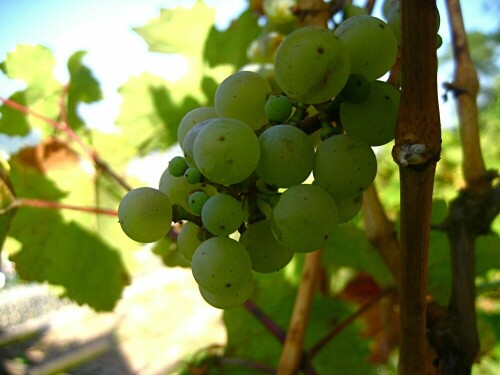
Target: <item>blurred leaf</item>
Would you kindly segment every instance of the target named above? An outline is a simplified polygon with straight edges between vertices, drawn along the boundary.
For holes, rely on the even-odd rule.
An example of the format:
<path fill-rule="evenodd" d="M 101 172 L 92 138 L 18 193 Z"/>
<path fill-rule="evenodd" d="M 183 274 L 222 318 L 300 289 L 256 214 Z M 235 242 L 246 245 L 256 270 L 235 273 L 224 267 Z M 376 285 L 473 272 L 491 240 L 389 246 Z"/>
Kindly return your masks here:
<path fill-rule="evenodd" d="M 192 8 L 187 9 L 182 7 L 170 9 L 162 9 L 158 17 L 150 20 L 146 25 L 133 28 L 147 43 L 151 51 L 167 53 L 180 53 L 187 56 L 198 56 L 203 47 L 203 42 L 207 34 L 215 19 L 215 10 L 207 6 L 201 1 L 197 1 Z"/>
<path fill-rule="evenodd" d="M 73 129 L 77 129 L 84 125 L 83 121 L 79 116 L 77 112 L 78 103 L 91 103 L 102 99 L 102 93 L 98 82 L 94 77 L 90 69 L 83 64 L 82 60 L 86 53 L 85 51 L 77 51 L 68 59 L 68 68 L 70 75 L 70 81 L 68 86 L 67 101 L 67 113 L 69 123 Z"/>
<path fill-rule="evenodd" d="M 220 32 L 213 25 L 205 42 L 204 51 L 204 60 L 208 62 L 209 66 L 212 67 L 219 65 L 228 64 L 232 65 L 237 69 L 248 63 L 247 54 L 247 49 L 251 42 L 258 37 L 262 28 L 258 25 L 256 16 L 252 10 L 248 9 L 240 15 L 238 19 L 234 20 L 226 30 Z"/>
<path fill-rule="evenodd" d="M 278 366 L 282 346 L 276 338 L 270 334 L 262 324 L 245 309 L 241 307 L 224 311 L 224 321 L 227 327 L 228 341 L 225 355 L 239 357 L 261 362 L 274 367 Z M 323 373 L 331 375 L 345 374 L 348 367 L 350 375 L 365 374 L 369 373 L 371 366 L 366 360 L 369 355 L 369 341 L 360 337 L 360 326 L 357 322 L 350 325 L 322 349 L 315 358 L 313 363 L 318 373 Z M 261 309 L 275 322 L 284 329 L 287 329 L 294 302 L 296 291 L 286 280 L 283 271 L 271 274 L 256 275 L 256 289 L 252 298 Z M 313 345 L 337 324 L 351 314 L 352 308 L 350 304 L 316 295 L 314 299 L 305 340 L 306 349 Z M 241 368 L 225 368 L 227 374 L 254 374 Z"/>
<path fill-rule="evenodd" d="M 6 209 L 14 202 L 15 198 L 15 192 L 7 172 L 3 165 L 0 164 L 0 210 Z M 4 213 L 0 213 L 0 253 L 1 253 L 5 240 L 9 232 L 12 221 L 16 212 L 16 209 L 10 209 Z"/>
<path fill-rule="evenodd" d="M 349 223 L 345 223 L 338 226 L 336 231 L 325 247 L 323 257 L 323 262 L 327 267 L 335 270 L 344 267 L 348 267 L 353 268 L 359 271 L 364 271 L 370 274 L 379 284 L 384 285 L 392 283 L 393 279 L 385 264 L 373 246 L 366 238 L 363 232 L 353 224 Z"/>
<path fill-rule="evenodd" d="M 125 144 L 123 145 L 130 153 L 134 152 L 143 155 L 154 149 L 164 149 L 176 142 L 178 125 L 183 116 L 190 110 L 200 105 L 197 101 L 190 97 L 185 97 L 180 104 L 174 103 L 167 87 L 168 83 L 164 80 L 149 73 L 144 73 L 139 76 L 130 79 L 118 90 L 123 98 L 120 115 L 117 120 L 117 124 L 121 129 Z"/>
<path fill-rule="evenodd" d="M 128 283 L 128 275 L 117 250 L 100 238 L 97 233 L 89 230 L 75 220 L 65 220 L 66 213 L 47 209 L 23 208 L 17 211 L 10 234 L 23 245 L 19 251 L 11 255 L 11 260 L 16 263 L 16 270 L 22 279 L 30 281 L 47 282 L 63 286 L 68 297 L 80 304 L 87 304 L 97 310 L 111 310 L 119 299 L 124 286 Z M 57 201 L 67 195 L 39 169 L 34 166 L 27 157 L 18 156 L 11 160 L 11 178 L 18 194 L 22 197 Z M 72 164 L 64 163 L 67 173 Z M 48 164 L 57 169 L 62 164 Z"/>
<path fill-rule="evenodd" d="M 21 92 L 13 94 L 10 99 L 27 107 L 32 111 L 40 114 L 51 119 L 56 119 L 60 112 L 61 85 L 55 78 L 53 72 L 56 63 L 51 51 L 46 46 L 20 45 L 13 51 L 8 53 L 6 59 L 2 65 L 2 69 L 9 78 L 22 80 L 27 84 L 27 88 Z M 52 127 L 48 126 L 45 121 L 33 116 L 29 116 L 6 107 L 4 103 L 1 110 L 2 116 L 0 120 L 0 132 L 10 135 L 26 135 L 33 127 L 37 127 L 46 133 L 53 131 Z"/>
<path fill-rule="evenodd" d="M 47 282 L 64 287 L 66 296 L 79 304 L 86 304 L 98 311 L 111 311 L 120 298 L 124 286 L 128 284 L 128 276 L 117 252 L 94 234 L 86 230 L 75 222 L 64 222 L 58 213 L 50 210 L 23 208 L 18 213 L 13 223 L 11 235 L 23 244 L 20 251 L 11 255 L 10 259 L 16 264 L 16 270 L 21 278 L 27 281 Z M 33 225 L 33 223 L 50 223 L 50 225 Z"/>

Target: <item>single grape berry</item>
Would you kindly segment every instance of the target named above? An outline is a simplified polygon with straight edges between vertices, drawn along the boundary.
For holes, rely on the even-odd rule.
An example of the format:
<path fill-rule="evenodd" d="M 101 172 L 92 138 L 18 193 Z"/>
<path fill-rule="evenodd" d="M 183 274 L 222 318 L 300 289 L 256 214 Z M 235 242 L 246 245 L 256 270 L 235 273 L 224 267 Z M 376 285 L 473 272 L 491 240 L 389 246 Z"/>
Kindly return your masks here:
<path fill-rule="evenodd" d="M 293 108 L 290 100 L 287 96 L 283 95 L 273 95 L 266 100 L 265 107 L 265 111 L 266 115 L 271 122 L 281 123 L 285 121 L 291 116 Z"/>
<path fill-rule="evenodd" d="M 204 205 L 209 198 L 209 196 L 206 192 L 202 191 L 196 191 L 189 195 L 188 200 L 188 204 L 193 213 L 200 215 Z"/>
<path fill-rule="evenodd" d="M 339 95 L 345 102 L 352 103 L 358 103 L 363 101 L 369 95 L 370 91 L 370 83 L 364 76 L 360 74 L 355 73 L 350 75 L 346 84 L 342 90 Z"/>
<path fill-rule="evenodd" d="M 189 184 L 195 184 L 200 182 L 202 175 L 199 169 L 195 167 L 191 167 L 187 168 L 184 174 L 184 176 Z"/>
<path fill-rule="evenodd" d="M 170 161 L 168 167 L 170 174 L 175 177 L 179 177 L 183 175 L 188 167 L 188 165 L 184 157 L 180 156 L 174 156 Z"/>

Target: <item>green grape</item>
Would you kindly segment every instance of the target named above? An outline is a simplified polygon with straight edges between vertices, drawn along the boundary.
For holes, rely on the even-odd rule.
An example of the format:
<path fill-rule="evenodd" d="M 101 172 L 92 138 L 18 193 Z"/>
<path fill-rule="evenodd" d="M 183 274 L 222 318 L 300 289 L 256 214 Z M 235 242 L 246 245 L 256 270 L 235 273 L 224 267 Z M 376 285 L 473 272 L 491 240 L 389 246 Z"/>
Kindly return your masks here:
<path fill-rule="evenodd" d="M 265 112 L 269 120 L 277 123 L 281 123 L 287 120 L 291 116 L 293 109 L 292 103 L 288 97 L 284 95 L 273 95 L 268 98 L 265 104 Z"/>
<path fill-rule="evenodd" d="M 288 248 L 279 243 L 274 236 L 271 230 L 272 223 L 270 219 L 265 219 L 249 225 L 246 230 L 241 236 L 239 241 L 245 246 L 250 256 L 253 270 L 260 273 L 269 273 L 278 271 L 286 266 L 293 258 L 294 252 Z"/>
<path fill-rule="evenodd" d="M 388 143 L 394 139 L 400 99 L 400 94 L 398 90 L 388 83 L 379 81 L 372 81 L 370 84 L 370 91 L 368 97 L 364 100 L 358 103 L 342 103 L 340 107 L 340 119 L 343 127 L 346 132 L 362 139 L 371 146 L 379 146 Z"/>
<path fill-rule="evenodd" d="M 264 35 L 253 41 L 251 43 L 247 50 L 247 54 L 248 60 L 254 63 L 264 64 L 267 63 L 273 63 L 275 54 L 277 49 L 281 43 L 284 38 L 283 35 L 275 31 L 273 31 Z"/>
<path fill-rule="evenodd" d="M 160 177 L 159 186 L 159 190 L 165 194 L 166 194 L 169 200 L 172 204 L 176 204 L 188 211 L 192 212 L 188 204 L 188 196 L 195 191 L 203 190 L 210 196 L 214 195 L 217 191 L 213 185 L 201 183 L 190 184 L 184 176 L 179 177 L 175 177 L 171 175 L 168 168 L 166 168 Z"/>
<path fill-rule="evenodd" d="M 168 167 L 169 171 L 172 176 L 179 177 L 183 175 L 187 169 L 188 167 L 187 163 L 184 157 L 180 156 L 174 156 L 170 161 Z"/>
<path fill-rule="evenodd" d="M 201 173 L 198 168 L 194 167 L 190 167 L 188 168 L 187 168 L 184 174 L 184 176 L 189 184 L 195 184 L 200 182 L 202 176 Z"/>
<path fill-rule="evenodd" d="M 202 128 L 196 138 L 193 149 L 193 154 L 195 163 L 205 177 L 213 182 L 225 185 L 229 185 L 241 182 L 250 176 L 254 171 L 257 165 L 260 155 L 259 142 L 255 133 L 244 123 L 236 119 L 228 118 L 218 118 L 211 121 Z"/>
<path fill-rule="evenodd" d="M 244 214 L 241 202 L 229 195 L 220 193 L 211 197 L 205 204 L 201 212 L 201 217 L 204 227 L 213 234 L 219 236 L 226 236 L 236 231 L 241 225 L 243 221 Z"/>
<path fill-rule="evenodd" d="M 249 71 L 238 71 L 225 79 L 217 88 L 214 99 L 214 103 L 216 111 L 219 117 L 225 117 L 237 119 L 246 124 L 254 130 L 261 128 L 268 120 L 264 110 L 264 106 L 268 96 L 271 92 L 271 88 L 265 78 L 257 73 Z"/>
<path fill-rule="evenodd" d="M 269 23 L 280 25 L 292 22 L 296 17 L 293 11 L 297 4 L 297 0 L 263 0 L 263 11 L 267 18 Z"/>
<path fill-rule="evenodd" d="M 369 95 L 370 89 L 370 83 L 364 76 L 360 74 L 355 73 L 350 75 L 346 84 L 342 90 L 339 95 L 345 102 L 354 103 L 358 103 L 362 101 Z"/>
<path fill-rule="evenodd" d="M 339 224 L 344 223 L 352 219 L 358 214 L 361 209 L 363 200 L 363 194 L 357 194 L 353 196 L 343 196 L 335 199 L 337 206 L 339 214 Z"/>
<path fill-rule="evenodd" d="M 350 73 L 358 73 L 363 75 L 370 81 L 380 77 L 390 70 L 394 63 L 397 55 L 398 47 L 396 38 L 392 30 L 384 21 L 369 15 L 360 15 L 348 19 L 341 23 L 334 31 L 335 35 L 338 36 L 345 46 L 350 56 L 351 65 L 351 69 Z"/>
<path fill-rule="evenodd" d="M 350 59 L 349 54 L 343 43 L 330 30 L 312 26 L 307 26 L 298 29 L 289 34 L 283 41 L 276 53 L 275 60 L 275 72 L 278 85 L 289 97 L 305 104 L 316 104 L 328 101 L 339 93 L 347 81 L 350 71 Z"/>
<path fill-rule="evenodd" d="M 393 31 L 395 35 L 399 45 L 401 46 L 402 37 L 401 34 L 400 7 L 399 2 L 396 2 L 389 12 L 387 16 L 387 22 Z M 437 33 L 439 29 L 440 25 L 440 15 L 437 10 L 436 31 L 437 36 L 436 43 L 436 47 L 439 48 L 442 42 L 441 38 Z"/>
<path fill-rule="evenodd" d="M 197 215 L 201 214 L 203 207 L 207 201 L 210 197 L 205 191 L 201 190 L 202 191 L 196 191 L 192 193 L 188 196 L 188 205 L 193 213 L 197 214 Z"/>
<path fill-rule="evenodd" d="M 214 107 L 200 107 L 192 110 L 187 113 L 182 119 L 179 125 L 177 132 L 177 137 L 179 145 L 182 147 L 185 137 L 188 132 L 192 128 L 196 125 L 204 121 L 209 119 L 216 118 L 217 114 Z"/>
<path fill-rule="evenodd" d="M 133 240 L 144 243 L 156 242 L 166 235 L 171 226 L 172 218 L 172 208 L 171 203 L 165 194 L 158 190 L 150 187 L 139 187 L 128 192 L 122 199 L 119 205 L 118 212 L 119 222 L 124 233 Z"/>
<path fill-rule="evenodd" d="M 276 125 L 267 129 L 259 136 L 260 154 L 260 159 L 255 172 L 259 178 L 268 184 L 277 187 L 288 187 L 302 183 L 310 174 L 314 165 L 314 146 L 310 139 L 302 130 L 290 125 Z"/>
<path fill-rule="evenodd" d="M 232 291 L 228 293 L 222 294 L 217 294 L 211 293 L 199 286 L 199 290 L 202 297 L 207 303 L 216 308 L 221 309 L 227 309 L 236 307 L 240 306 L 249 299 L 253 291 L 254 283 L 253 275 L 251 273 L 246 282 L 239 288 Z"/>
<path fill-rule="evenodd" d="M 334 199 L 324 190 L 319 185 L 303 185 L 292 186 L 284 192 L 273 210 L 272 217 L 272 231 L 275 237 L 283 246 L 287 247 L 296 252 L 311 252 L 323 247 L 327 240 L 331 238 L 338 224 L 338 210 Z"/>
<path fill-rule="evenodd" d="M 200 287 L 208 292 L 216 294 L 230 294 L 244 286 L 251 274 L 251 261 L 247 251 L 239 242 L 227 237 L 213 237 L 203 242 L 196 250 L 192 258 L 192 271 L 194 278 Z"/>
<path fill-rule="evenodd" d="M 368 15 L 368 10 L 367 12 L 366 8 L 350 4 L 345 4 L 343 8 L 344 14 L 344 20 L 355 16 L 362 15 Z"/>
<path fill-rule="evenodd" d="M 182 225 L 177 237 L 177 243 L 178 249 L 183 256 L 186 260 L 191 261 L 193 255 L 197 248 L 202 242 L 198 236 L 200 229 L 200 227 L 194 223 L 189 221 L 185 221 Z"/>
<path fill-rule="evenodd" d="M 188 131 L 181 146 L 185 158 L 188 166 L 196 166 L 194 159 L 193 153 L 194 143 L 200 131 L 209 123 L 214 119 L 208 119 L 196 125 Z"/>
<path fill-rule="evenodd" d="M 369 187 L 375 178 L 377 170 L 377 162 L 376 157 L 372 149 L 364 140 L 349 134 L 341 134 L 332 136 L 321 143 L 316 150 L 316 154 L 315 165 L 313 169 L 313 174 L 317 185 L 322 187 L 332 195 L 334 199 L 338 199 L 343 196 L 350 196 L 361 193 Z"/>

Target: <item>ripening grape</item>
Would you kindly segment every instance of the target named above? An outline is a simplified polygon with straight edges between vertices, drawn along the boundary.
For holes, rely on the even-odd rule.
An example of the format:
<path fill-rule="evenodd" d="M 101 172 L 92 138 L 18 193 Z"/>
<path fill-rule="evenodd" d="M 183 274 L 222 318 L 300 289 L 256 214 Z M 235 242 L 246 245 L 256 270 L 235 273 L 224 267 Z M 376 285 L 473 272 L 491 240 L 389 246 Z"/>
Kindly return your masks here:
<path fill-rule="evenodd" d="M 344 20 L 355 16 L 362 15 L 367 15 L 368 11 L 364 7 L 358 6 L 351 4 L 347 3 L 343 5 L 344 16 Z"/>
<path fill-rule="evenodd" d="M 203 207 L 210 197 L 205 191 L 201 190 L 200 191 L 196 191 L 192 193 L 188 196 L 188 205 L 192 212 L 198 215 L 201 214 Z"/>
<path fill-rule="evenodd" d="M 250 272 L 250 275 L 245 283 L 241 287 L 234 290 L 228 293 L 221 294 L 217 294 L 211 293 L 199 286 L 200 293 L 204 300 L 212 306 L 216 308 L 223 309 L 227 309 L 235 307 L 240 306 L 247 300 L 248 300 L 252 293 L 254 285 L 253 275 Z"/>
<path fill-rule="evenodd" d="M 194 159 L 193 153 L 194 143 L 199 133 L 207 124 L 214 119 L 209 119 L 197 124 L 192 128 L 188 131 L 184 138 L 184 140 L 181 146 L 184 156 L 188 166 L 196 166 Z"/>
<path fill-rule="evenodd" d="M 267 63 L 273 63 L 275 54 L 277 49 L 281 43 L 284 38 L 284 36 L 276 31 L 272 31 L 252 41 L 247 50 L 247 54 L 248 60 L 254 63 L 264 64 Z"/>
<path fill-rule="evenodd" d="M 250 256 L 253 270 L 260 273 L 269 273 L 278 271 L 287 265 L 293 257 L 294 252 L 289 249 L 278 242 L 271 231 L 271 219 L 265 219 L 249 225 L 246 230 L 241 236 L 239 241 L 245 246 Z"/>
<path fill-rule="evenodd" d="M 272 217 L 272 231 L 276 239 L 283 245 L 296 252 L 310 252 L 318 249 L 324 246 L 326 242 L 333 235 L 338 223 L 338 210 L 334 200 L 321 186 L 304 184 L 291 187 L 284 192 L 273 210 Z"/>
<path fill-rule="evenodd" d="M 371 146 L 380 146 L 394 140 L 400 97 L 399 91 L 390 84 L 386 82 L 378 81 L 371 81 L 369 95 L 362 101 L 358 103 L 351 103 L 345 102 L 340 105 L 340 120 L 345 131 L 364 140 Z"/>
<path fill-rule="evenodd" d="M 289 34 L 283 41 L 276 53 L 275 60 L 275 71 L 277 83 L 289 97 L 306 104 L 316 104 L 328 101 L 338 94 L 346 82 L 350 72 L 350 57 L 344 45 L 332 31 L 319 27 L 307 26 L 298 29 Z"/>
<path fill-rule="evenodd" d="M 179 125 L 177 132 L 177 137 L 179 145 L 182 147 L 185 137 L 188 132 L 192 128 L 196 125 L 204 121 L 209 119 L 218 117 L 214 107 L 198 107 L 188 112 L 182 119 Z"/>
<path fill-rule="evenodd" d="M 189 184 L 195 184 L 200 182 L 202 176 L 201 173 L 198 168 L 194 167 L 188 167 L 184 173 L 184 176 Z"/>
<path fill-rule="evenodd" d="M 361 192 L 361 194 L 356 194 L 352 196 L 342 196 L 335 199 L 337 206 L 339 214 L 339 223 L 344 223 L 352 219 L 358 214 L 361 209 L 363 200 L 363 196 Z"/>
<path fill-rule="evenodd" d="M 376 157 L 372 149 L 366 142 L 359 138 L 349 134 L 342 134 L 332 136 L 321 143 L 318 147 L 316 151 L 315 165 L 313 169 L 313 174 L 315 179 L 315 183 L 323 188 L 327 191 L 336 199 L 345 196 L 351 196 L 361 193 L 369 187 L 375 178 L 377 170 L 377 162 Z"/>
<path fill-rule="evenodd" d="M 242 205 L 238 200 L 227 194 L 220 193 L 213 196 L 206 201 L 201 212 L 201 217 L 204 227 L 214 235 L 222 236 L 226 236 L 236 231 L 241 226 L 244 216 Z"/>
<path fill-rule="evenodd" d="M 397 56 L 398 44 L 395 36 L 392 30 L 384 21 L 369 15 L 360 15 L 348 19 L 341 23 L 334 31 L 335 35 L 340 38 L 350 55 L 351 67 L 350 73 L 358 73 L 363 75 L 370 81 L 378 78 L 382 76 L 391 69 Z"/>
<path fill-rule="evenodd" d="M 271 92 L 271 88 L 266 79 L 257 73 L 249 71 L 238 71 L 225 79 L 217 88 L 214 99 L 214 103 L 216 111 L 219 117 L 225 117 L 238 119 L 249 126 L 254 130 L 261 128 L 268 120 L 264 110 L 264 106 L 268 96 Z"/>
<path fill-rule="evenodd" d="M 186 160 L 181 156 L 174 156 L 170 161 L 168 167 L 169 171 L 172 176 L 179 177 L 183 175 L 187 169 L 188 167 Z"/>
<path fill-rule="evenodd" d="M 339 94 L 339 96 L 343 101 L 351 103 L 358 103 L 362 101 L 369 95 L 370 89 L 370 82 L 364 76 L 360 74 L 355 73 L 350 75 L 344 87 Z"/>
<path fill-rule="evenodd" d="M 213 182 L 225 185 L 229 185 L 241 182 L 251 175 L 257 166 L 260 155 L 259 142 L 256 135 L 251 128 L 244 123 L 236 119 L 228 118 L 220 118 L 212 120 L 201 129 L 195 141 L 193 149 L 193 154 L 195 163 L 205 177 Z"/>
<path fill-rule="evenodd" d="M 293 109 L 292 103 L 288 97 L 284 95 L 273 95 L 268 98 L 265 104 L 265 111 L 266 115 L 270 121 L 278 123 L 283 123 L 291 116 Z"/>
<path fill-rule="evenodd" d="M 159 186 L 160 191 L 167 195 L 168 198 L 172 205 L 176 204 L 188 211 L 192 212 L 188 204 L 188 196 L 195 191 L 204 190 L 210 197 L 216 193 L 216 189 L 213 185 L 199 183 L 191 184 L 188 182 L 184 176 L 176 177 L 171 175 L 168 168 L 166 168 L 160 177 Z"/>
<path fill-rule="evenodd" d="M 297 4 L 297 0 L 263 0 L 262 6 L 269 23 L 279 25 L 285 24 L 293 21 L 295 18 L 293 11 Z"/>
<path fill-rule="evenodd" d="M 170 202 L 165 194 L 158 190 L 150 187 L 139 187 L 128 192 L 122 199 L 119 205 L 118 212 L 119 222 L 125 234 L 130 238 L 138 242 L 147 243 L 154 242 L 159 240 L 166 235 L 170 228 L 172 220 L 172 207 Z"/>
<path fill-rule="evenodd" d="M 192 272 L 195 279 L 199 286 L 208 292 L 216 294 L 229 294 L 241 288 L 248 280 L 251 274 L 251 261 L 247 251 L 242 244 L 228 237 L 213 237 L 203 242 L 196 250 L 192 258 Z"/>
<path fill-rule="evenodd" d="M 259 136 L 260 154 L 260 159 L 256 169 L 256 175 L 268 184 L 277 187 L 288 187 L 302 183 L 310 174 L 314 165 L 314 145 L 307 135 L 302 130 L 290 125 L 276 125 L 267 129 Z"/>
<path fill-rule="evenodd" d="M 177 237 L 177 245 L 178 249 L 183 256 L 186 260 L 191 261 L 193 255 L 197 248 L 202 242 L 198 236 L 200 227 L 194 223 L 189 221 L 185 221 L 187 222 L 183 223 Z"/>

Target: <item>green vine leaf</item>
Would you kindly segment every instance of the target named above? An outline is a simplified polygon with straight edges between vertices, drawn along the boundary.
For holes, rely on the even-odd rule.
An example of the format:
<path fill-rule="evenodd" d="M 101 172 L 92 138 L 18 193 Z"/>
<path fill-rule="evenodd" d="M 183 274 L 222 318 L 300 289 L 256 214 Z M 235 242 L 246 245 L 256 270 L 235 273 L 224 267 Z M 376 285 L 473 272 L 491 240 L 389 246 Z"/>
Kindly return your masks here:
<path fill-rule="evenodd" d="M 83 64 L 82 60 L 86 53 L 86 51 L 76 51 L 69 59 L 67 64 L 70 75 L 70 81 L 67 90 L 67 108 L 68 122 L 74 130 L 81 128 L 85 124 L 79 116 L 77 112 L 77 106 L 81 103 L 92 103 L 102 99 L 102 94 L 99 83 L 95 78 L 89 68 Z"/>
<path fill-rule="evenodd" d="M 61 84 L 54 78 L 55 59 L 52 53 L 47 47 L 30 45 L 19 45 L 15 50 L 9 53 L 1 66 L 3 71 L 9 78 L 22 80 L 27 84 L 27 88 L 21 92 L 14 93 L 10 99 L 26 106 L 33 111 L 51 119 L 56 119 L 60 112 Z M 28 134 L 32 128 L 38 128 L 47 134 L 53 130 L 45 121 L 25 114 L 4 105 L 0 110 L 1 115 L 0 122 L 0 130 L 3 134 L 24 136 Z"/>
<path fill-rule="evenodd" d="M 162 9 L 159 16 L 151 20 L 144 26 L 132 28 L 147 42 L 150 51 L 166 53 L 179 53 L 189 57 L 197 57 L 203 49 L 203 43 L 205 36 L 215 20 L 215 13 L 214 9 L 207 6 L 201 1 L 197 1 L 194 6 L 188 9 L 182 7 L 178 7 L 173 9 Z"/>
<path fill-rule="evenodd" d="M 261 28 L 257 23 L 257 18 L 252 10 L 248 9 L 240 15 L 240 17 L 232 22 L 226 31 L 220 31 L 214 26 L 212 26 L 205 43 L 203 56 L 205 61 L 207 61 L 210 67 L 226 64 L 232 65 L 237 69 L 248 63 L 247 52 L 248 47 L 252 41 L 256 39 L 261 32 Z M 219 51 L 224 51 L 223 55 Z"/>

